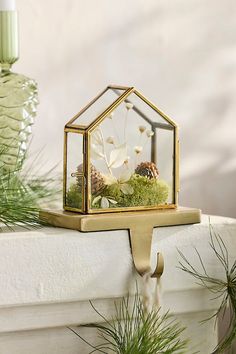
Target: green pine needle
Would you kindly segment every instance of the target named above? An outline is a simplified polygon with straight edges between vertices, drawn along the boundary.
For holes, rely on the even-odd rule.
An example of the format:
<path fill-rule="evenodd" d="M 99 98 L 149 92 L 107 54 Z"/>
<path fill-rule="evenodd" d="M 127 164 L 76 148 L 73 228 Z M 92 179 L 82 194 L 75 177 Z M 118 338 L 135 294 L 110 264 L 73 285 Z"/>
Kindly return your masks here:
<path fill-rule="evenodd" d="M 37 158 L 31 165 L 23 174 L 22 170 L 22 166 L 17 166 L 13 171 L 9 171 L 1 167 L 0 170 L 0 233 L 2 229 L 1 225 L 11 229 L 17 226 L 32 229 L 30 228 L 38 227 L 43 223 L 39 219 L 39 211 L 41 206 L 56 197 L 58 190 L 55 186 L 55 179 L 50 177 L 51 171 L 39 177 L 31 172 L 38 163 Z M 4 147 L 0 146 L 0 155 L 5 152 Z"/>
<path fill-rule="evenodd" d="M 95 346 L 90 344 L 80 336 L 78 332 L 70 328 L 75 334 L 94 349 L 89 353 L 94 353 L 96 352 L 108 354 L 108 353 L 127 354 L 156 354 L 160 353 L 165 354 L 180 354 L 187 353 L 185 350 L 187 345 L 187 341 L 181 339 L 181 335 L 184 330 L 168 313 L 161 315 L 159 310 L 153 310 L 149 313 L 146 313 L 141 300 L 138 295 L 136 295 L 132 304 L 129 298 L 124 298 L 119 305 L 116 305 L 116 317 L 111 321 L 109 321 L 91 304 L 93 308 L 105 324 L 94 324 L 86 325 L 85 327 L 94 328 L 98 330 L 98 335 L 102 340 L 102 344 Z"/>
<path fill-rule="evenodd" d="M 213 354 L 223 353 L 232 346 L 233 341 L 236 337 L 236 260 L 230 267 L 228 252 L 224 242 L 220 234 L 216 233 L 210 224 L 210 246 L 216 257 L 222 266 L 225 272 L 225 279 L 220 279 L 212 277 L 208 274 L 203 261 L 199 252 L 195 249 L 202 270 L 200 271 L 195 268 L 191 264 L 180 250 L 179 253 L 183 261 L 180 264 L 180 269 L 194 277 L 200 285 L 204 287 L 214 294 L 214 299 L 218 298 L 222 299 L 220 306 L 216 313 L 212 316 L 204 321 L 204 322 L 214 318 L 218 318 L 219 314 L 223 311 L 223 315 L 228 307 L 230 308 L 231 318 L 229 327 L 226 335 L 212 353 Z"/>

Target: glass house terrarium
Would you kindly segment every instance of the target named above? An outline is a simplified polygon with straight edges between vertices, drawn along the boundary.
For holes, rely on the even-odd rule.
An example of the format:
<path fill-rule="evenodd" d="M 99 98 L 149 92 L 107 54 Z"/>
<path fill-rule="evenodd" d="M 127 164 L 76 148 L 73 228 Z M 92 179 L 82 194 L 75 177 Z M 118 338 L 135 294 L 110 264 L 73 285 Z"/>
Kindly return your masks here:
<path fill-rule="evenodd" d="M 63 198 L 64 210 L 87 214 L 140 210 L 176 208 L 178 202 L 179 176 L 179 153 L 178 128 L 175 122 L 163 113 L 152 103 L 133 87 L 109 86 L 65 125 L 64 156 L 64 187 Z"/>

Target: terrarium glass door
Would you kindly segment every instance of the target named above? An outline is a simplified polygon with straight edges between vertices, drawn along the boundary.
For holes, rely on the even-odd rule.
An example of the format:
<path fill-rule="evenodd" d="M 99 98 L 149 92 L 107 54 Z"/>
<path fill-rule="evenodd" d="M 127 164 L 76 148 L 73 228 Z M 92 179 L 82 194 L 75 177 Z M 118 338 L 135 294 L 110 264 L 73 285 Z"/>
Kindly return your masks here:
<path fill-rule="evenodd" d="M 84 163 L 84 135 L 79 132 L 66 129 L 65 133 L 64 168 L 64 206 L 68 210 L 80 211 L 83 212 L 85 207 L 85 197 L 84 199 L 85 191 Z"/>

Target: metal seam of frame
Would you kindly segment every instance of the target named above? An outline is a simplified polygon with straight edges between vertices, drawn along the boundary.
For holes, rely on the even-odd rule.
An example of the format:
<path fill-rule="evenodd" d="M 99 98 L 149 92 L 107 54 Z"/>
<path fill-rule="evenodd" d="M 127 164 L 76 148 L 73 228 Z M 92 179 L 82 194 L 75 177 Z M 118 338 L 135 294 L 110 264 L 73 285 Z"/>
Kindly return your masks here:
<path fill-rule="evenodd" d="M 66 132 L 70 132 L 74 133 L 83 134 L 85 133 L 85 130 L 76 128 L 76 127 L 71 128 L 65 127 L 64 130 Z"/>
<path fill-rule="evenodd" d="M 67 129 L 74 129 L 79 130 L 84 132 L 86 130 L 86 126 L 82 125 L 72 124 L 68 124 L 64 127 Z"/>
<path fill-rule="evenodd" d="M 63 160 L 63 207 L 65 210 L 66 204 L 66 198 L 67 180 L 67 133 L 65 130 L 64 135 L 64 143 Z"/>
<path fill-rule="evenodd" d="M 180 190 L 180 182 L 179 167 L 180 153 L 179 136 L 179 130 L 180 129 L 176 128 L 176 150 L 175 154 L 176 164 L 176 169 L 175 173 L 176 179 L 176 193 L 177 199 L 176 203 L 178 204 L 178 194 Z"/>
<path fill-rule="evenodd" d="M 179 164 L 178 147 L 178 129 L 176 126 L 174 133 L 174 172 L 173 170 L 174 178 L 174 201 L 176 205 L 178 202 L 178 196 L 179 186 L 178 188 L 179 182 Z"/>
<path fill-rule="evenodd" d="M 133 88 L 129 86 L 115 85 L 109 85 L 108 88 L 110 89 L 125 90 L 126 90 Z"/>
<path fill-rule="evenodd" d="M 66 125 L 66 127 L 67 127 L 71 126 L 74 121 L 81 115 L 90 107 L 105 93 L 108 89 L 108 87 L 107 87 L 102 91 L 92 100 L 76 114 Z M 84 130 L 86 128 L 85 126 Z"/>
<path fill-rule="evenodd" d="M 91 131 L 102 122 L 107 115 L 108 115 L 121 103 L 135 90 L 134 87 L 132 87 L 127 90 L 116 100 L 99 116 L 86 128 L 86 131 Z"/>
<path fill-rule="evenodd" d="M 67 161 L 68 155 L 67 157 L 68 143 L 68 133 L 71 133 L 81 135 L 84 142 L 84 138 L 85 132 L 77 129 L 67 128 L 65 126 L 64 131 L 64 153 L 63 160 L 64 158 L 63 165 L 63 207 L 65 210 L 69 210 L 67 205 L 66 204 L 67 183 Z M 84 210 L 84 173 L 82 173 L 77 176 L 82 178 L 82 204 L 81 208 L 76 208 L 77 212 L 83 212 Z M 83 158 L 84 160 L 84 156 L 83 154 Z"/>
<path fill-rule="evenodd" d="M 102 212 L 101 209 L 95 210 L 97 209 L 89 209 L 87 213 L 92 214 L 112 213 L 116 213 L 128 211 L 126 212 L 134 212 L 148 210 L 146 211 L 157 210 L 176 209 L 177 205 L 175 204 L 167 204 L 169 205 L 155 206 L 148 206 L 132 207 L 116 208 L 102 209 Z M 78 212 L 81 214 L 86 214 L 83 212 L 79 210 L 81 209 L 66 206 L 65 209 L 67 211 L 71 211 Z"/>
<path fill-rule="evenodd" d="M 88 213 L 91 214 L 111 213 L 120 212 L 131 211 L 136 212 L 134 211 L 152 210 L 159 210 L 172 209 L 176 209 L 177 205 L 175 204 L 170 204 L 166 205 L 157 206 L 153 206 L 127 207 L 122 207 L 116 208 L 102 209 L 102 212 L 101 209 L 88 209 Z"/>
<path fill-rule="evenodd" d="M 86 131 L 84 137 L 85 141 L 84 162 L 84 168 L 85 166 L 84 172 L 86 184 L 85 183 L 84 194 L 84 201 L 85 199 L 84 207 L 85 213 L 88 213 L 90 203 L 91 189 L 91 183 L 90 172 L 91 168 L 90 159 L 90 147 L 89 149 L 90 143 L 90 139 L 88 131 Z"/>

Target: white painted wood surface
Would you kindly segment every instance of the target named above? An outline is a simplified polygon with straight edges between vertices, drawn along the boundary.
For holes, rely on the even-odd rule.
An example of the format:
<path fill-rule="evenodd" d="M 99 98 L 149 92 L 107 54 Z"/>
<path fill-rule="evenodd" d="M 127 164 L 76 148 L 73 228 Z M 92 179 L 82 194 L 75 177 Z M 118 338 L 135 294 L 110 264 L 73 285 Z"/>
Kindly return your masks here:
<path fill-rule="evenodd" d="M 92 299 L 96 307 L 109 318 L 114 312 L 113 302 L 129 292 L 134 294 L 136 276 L 133 270 L 127 231 L 103 232 L 83 234 L 75 231 L 61 229 L 45 228 L 35 232 L 1 233 L 0 241 L 0 354 L 88 354 L 90 349 L 69 331 L 65 326 L 75 326 L 99 320 L 87 300 Z M 153 250 L 153 263 L 155 263 L 156 251 L 162 251 L 165 258 L 165 271 L 162 281 L 162 294 L 163 308 L 168 309 L 187 327 L 186 336 L 191 337 L 192 349 L 198 350 L 203 354 L 208 354 L 217 343 L 217 331 L 214 331 L 214 323 L 200 325 L 199 321 L 209 316 L 217 307 L 217 303 L 209 300 L 209 294 L 195 284 L 193 279 L 176 268 L 179 260 L 177 247 L 195 264 L 196 260 L 193 249 L 196 245 L 212 275 L 223 276 L 223 273 L 208 245 L 209 241 L 208 218 L 203 216 L 203 223 L 196 225 L 161 228 L 154 231 Z M 216 217 L 212 217 L 211 222 L 222 235 L 229 248 L 231 261 L 236 257 L 236 220 Z M 84 337 L 96 342 L 96 333 L 80 327 L 80 332 Z"/>

